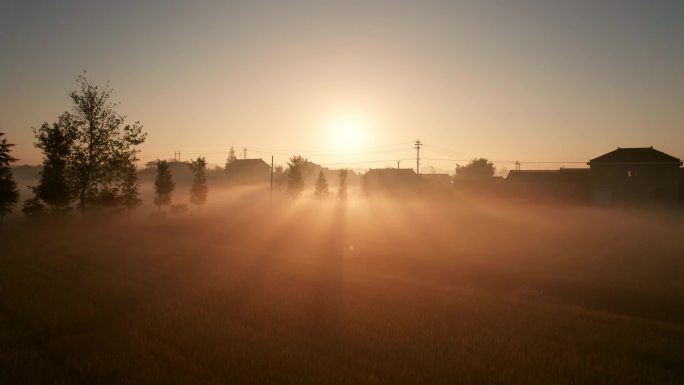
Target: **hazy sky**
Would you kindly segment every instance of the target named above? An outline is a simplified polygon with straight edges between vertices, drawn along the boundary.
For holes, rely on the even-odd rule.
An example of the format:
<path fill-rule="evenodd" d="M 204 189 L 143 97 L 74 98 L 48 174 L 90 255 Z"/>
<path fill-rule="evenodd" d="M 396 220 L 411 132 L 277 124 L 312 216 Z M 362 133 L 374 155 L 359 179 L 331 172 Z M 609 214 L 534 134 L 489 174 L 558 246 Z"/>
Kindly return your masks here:
<path fill-rule="evenodd" d="M 426 144 L 421 154 L 428 159 L 466 159 L 481 155 L 496 160 L 545 161 L 584 161 L 620 146 L 652 146 L 684 158 L 684 1 L 477 1 L 467 2 L 389 1 L 230 2 L 46 1 L 0 1 L 0 128 L 14 144 L 20 163 L 38 163 L 41 155 L 33 148 L 31 127 L 54 119 L 70 106 L 66 93 L 83 69 L 97 83 L 111 82 L 122 113 L 142 122 L 149 135 L 141 159 L 168 158 L 180 150 L 184 158 L 205 154 L 210 162 L 223 162 L 229 145 L 248 148 L 248 157 L 268 157 L 275 151 L 277 163 L 283 163 L 288 153 L 303 153 L 318 163 L 382 161 L 396 166 L 396 159 L 415 157 L 409 142 L 419 138 Z M 353 126 L 357 134 L 338 138 L 334 131 L 341 125 Z M 424 164 L 451 170 L 456 161 L 425 160 Z M 350 166 L 380 168 L 381 162 Z M 402 166 L 414 166 L 408 159 Z"/>

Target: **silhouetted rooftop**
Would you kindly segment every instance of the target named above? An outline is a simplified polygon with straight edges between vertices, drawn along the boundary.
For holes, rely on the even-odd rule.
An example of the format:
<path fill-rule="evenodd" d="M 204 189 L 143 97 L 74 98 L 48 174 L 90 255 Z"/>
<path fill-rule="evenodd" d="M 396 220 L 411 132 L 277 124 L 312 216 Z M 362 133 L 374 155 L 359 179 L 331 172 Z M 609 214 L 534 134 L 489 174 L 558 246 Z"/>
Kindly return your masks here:
<path fill-rule="evenodd" d="M 665 163 L 682 164 L 681 160 L 668 154 L 657 150 L 652 147 L 636 148 L 618 148 L 615 150 L 590 160 L 588 164 L 615 163 Z"/>
<path fill-rule="evenodd" d="M 264 164 L 268 166 L 268 164 L 260 158 L 255 158 L 257 159 L 238 159 L 234 160 L 229 164 L 231 165 L 240 166 L 255 165 L 259 165 Z"/>
<path fill-rule="evenodd" d="M 403 168 L 399 169 L 395 168 L 385 168 L 381 169 L 369 169 L 365 174 L 370 176 L 375 175 L 390 176 L 397 177 L 416 177 L 417 175 L 413 169 L 407 168 Z"/>

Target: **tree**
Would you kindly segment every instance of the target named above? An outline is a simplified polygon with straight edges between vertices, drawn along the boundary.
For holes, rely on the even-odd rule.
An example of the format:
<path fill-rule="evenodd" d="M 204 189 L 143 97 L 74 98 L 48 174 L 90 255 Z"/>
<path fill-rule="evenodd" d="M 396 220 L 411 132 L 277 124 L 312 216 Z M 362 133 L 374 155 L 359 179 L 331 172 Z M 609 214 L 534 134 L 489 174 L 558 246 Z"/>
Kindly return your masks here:
<path fill-rule="evenodd" d="M 203 157 L 199 157 L 195 160 L 188 163 L 193 173 L 193 180 L 190 191 L 190 202 L 196 205 L 199 213 L 200 209 L 200 206 L 206 202 L 208 190 L 206 175 L 206 159 Z"/>
<path fill-rule="evenodd" d="M 80 208 L 85 213 L 87 204 L 98 204 L 120 200 L 120 194 L 124 187 L 130 167 L 134 167 L 138 151 L 136 147 L 145 141 L 146 134 L 142 132 L 142 127 L 139 122 L 124 126 L 125 116 L 118 114 L 114 109 L 119 105 L 110 101 L 112 91 L 108 83 L 103 87 L 91 84 L 83 74 L 77 78 L 77 89 L 69 92 L 69 96 L 73 104 L 71 112 L 67 111 L 60 116 L 59 123 L 73 138 L 69 167 L 69 176 Z"/>
<path fill-rule="evenodd" d="M 283 165 L 277 165 L 274 170 L 274 177 L 273 175 L 274 182 L 277 186 L 281 186 L 285 181 L 286 177 Z"/>
<path fill-rule="evenodd" d="M 35 198 L 49 205 L 52 212 L 58 213 L 68 210 L 73 198 L 72 188 L 68 179 L 68 168 L 74 137 L 73 133 L 64 124 L 54 123 L 51 127 L 46 121 L 38 130 L 34 129 L 34 134 L 37 140 L 35 146 L 43 152 L 43 168 L 40 174 L 40 180 L 38 186 L 32 188 Z M 30 202 L 29 211 L 38 207 L 37 202 Z"/>
<path fill-rule="evenodd" d="M 5 134 L 0 131 L 0 224 L 4 222 L 4 218 L 7 214 L 11 213 L 19 198 L 19 191 L 11 170 L 10 165 L 17 160 L 10 155 L 11 149 L 15 144 L 7 143 L 6 139 L 2 138 Z"/>
<path fill-rule="evenodd" d="M 317 180 L 315 190 L 315 197 L 318 199 L 322 199 L 327 197 L 329 193 L 329 187 L 325 177 L 322 171 L 320 171 Z"/>
<path fill-rule="evenodd" d="M 495 170 L 493 163 L 489 161 L 485 158 L 476 158 L 471 161 L 465 166 L 457 165 L 455 172 L 456 178 L 475 179 L 484 179 L 493 177 Z"/>
<path fill-rule="evenodd" d="M 302 168 L 307 161 L 308 160 L 298 155 L 290 158 L 291 159 L 287 162 L 288 166 L 288 180 L 287 191 L 289 195 L 294 196 L 299 196 L 304 189 L 304 183 L 302 173 Z"/>
<path fill-rule="evenodd" d="M 135 165 L 127 167 L 124 171 L 124 178 L 123 178 L 121 202 L 129 214 L 143 202 L 139 197 L 139 185 Z"/>
<path fill-rule="evenodd" d="M 339 181 L 338 198 L 344 200 L 347 198 L 347 182 L 348 170 L 346 169 L 341 169 L 339 172 Z"/>
<path fill-rule="evenodd" d="M 170 205 L 172 193 L 175 187 L 168 162 L 165 160 L 157 160 L 157 173 L 155 183 L 155 192 L 154 203 L 160 211 L 162 205 Z"/>
<path fill-rule="evenodd" d="M 41 217 L 46 213 L 46 209 L 41 200 L 35 196 L 32 198 L 26 199 L 23 204 L 22 211 L 25 215 L 28 220 L 30 220 Z"/>
<path fill-rule="evenodd" d="M 229 153 L 226 161 L 226 165 L 225 169 L 228 170 L 228 166 L 236 160 L 237 160 L 237 158 L 235 154 L 235 151 L 233 146 L 231 146 L 229 150 Z"/>

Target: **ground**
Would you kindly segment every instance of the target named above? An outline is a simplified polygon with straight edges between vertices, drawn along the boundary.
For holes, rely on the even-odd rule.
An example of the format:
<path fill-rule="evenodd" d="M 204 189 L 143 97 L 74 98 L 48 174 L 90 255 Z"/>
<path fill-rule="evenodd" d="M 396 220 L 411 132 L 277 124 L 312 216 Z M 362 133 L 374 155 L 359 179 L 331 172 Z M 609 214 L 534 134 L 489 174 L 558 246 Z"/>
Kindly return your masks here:
<path fill-rule="evenodd" d="M 674 384 L 684 382 L 684 216 L 681 211 L 510 204 L 465 199 L 431 201 L 354 200 L 344 204 L 304 199 L 298 203 L 237 195 L 186 217 L 148 218 L 147 213 L 131 219 L 90 216 L 33 223 L 16 220 L 0 229 L 0 384 L 39 383 L 184 384 L 188 383 L 405 384 Z"/>

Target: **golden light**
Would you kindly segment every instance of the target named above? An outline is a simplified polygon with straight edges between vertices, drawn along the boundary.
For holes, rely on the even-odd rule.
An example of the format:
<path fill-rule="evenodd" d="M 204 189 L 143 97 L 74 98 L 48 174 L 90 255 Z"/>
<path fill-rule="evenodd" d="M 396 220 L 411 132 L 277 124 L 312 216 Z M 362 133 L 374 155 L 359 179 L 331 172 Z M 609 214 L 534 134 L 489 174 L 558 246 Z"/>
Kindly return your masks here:
<path fill-rule="evenodd" d="M 338 117 L 331 122 L 329 129 L 329 140 L 332 148 L 337 151 L 342 152 L 353 152 L 358 149 L 362 148 L 367 145 L 367 128 L 366 123 L 361 117 L 353 115 L 344 115 Z"/>

